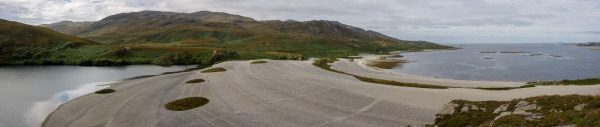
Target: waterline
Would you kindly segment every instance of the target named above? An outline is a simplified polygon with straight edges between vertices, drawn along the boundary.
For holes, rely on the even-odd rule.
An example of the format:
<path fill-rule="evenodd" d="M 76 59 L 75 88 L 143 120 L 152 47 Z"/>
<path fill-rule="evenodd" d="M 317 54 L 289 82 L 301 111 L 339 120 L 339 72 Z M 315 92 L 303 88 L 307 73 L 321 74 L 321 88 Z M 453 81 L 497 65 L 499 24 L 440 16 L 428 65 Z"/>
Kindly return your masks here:
<path fill-rule="evenodd" d="M 78 88 L 73 90 L 67 90 L 53 95 L 51 99 L 45 101 L 35 102 L 28 110 L 26 114 L 25 112 L 25 117 L 27 121 L 28 126 L 34 127 L 36 126 L 40 126 L 47 116 L 51 113 L 62 104 L 63 104 L 71 100 L 89 93 L 102 89 L 109 87 L 108 83 L 109 84 L 117 83 L 115 81 L 110 81 L 106 82 L 97 82 L 85 84 Z"/>

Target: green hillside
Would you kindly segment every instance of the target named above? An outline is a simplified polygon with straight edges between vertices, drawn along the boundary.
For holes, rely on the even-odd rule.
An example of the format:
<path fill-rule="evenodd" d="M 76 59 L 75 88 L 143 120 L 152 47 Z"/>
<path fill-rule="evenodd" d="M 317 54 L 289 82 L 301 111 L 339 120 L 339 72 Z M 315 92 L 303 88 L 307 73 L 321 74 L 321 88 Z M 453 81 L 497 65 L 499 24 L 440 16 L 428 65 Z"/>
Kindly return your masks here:
<path fill-rule="evenodd" d="M 99 43 L 77 37 L 56 32 L 52 30 L 45 28 L 32 26 L 16 22 L 4 20 L 0 19 L 0 64 L 15 62 L 15 60 L 30 59 L 41 59 L 49 56 L 54 52 L 61 50 L 75 49 L 87 46 L 100 45 Z"/>
<path fill-rule="evenodd" d="M 432 48 L 448 48 L 437 44 L 421 41 L 408 41 L 396 39 L 373 31 L 369 31 L 347 25 L 334 21 L 329 21 L 319 20 L 302 22 L 292 21 L 257 21 L 251 18 L 224 13 L 203 11 L 192 13 L 184 13 L 149 11 L 140 11 L 142 12 L 123 13 L 110 16 L 89 25 L 85 24 L 73 25 L 81 28 L 72 28 L 66 31 L 65 28 L 55 30 L 66 32 L 65 33 L 91 39 L 98 42 L 109 44 L 173 44 L 197 46 L 218 47 L 223 48 L 232 47 L 236 48 L 243 47 L 253 47 L 262 48 L 256 50 L 330 50 L 332 46 L 337 49 L 370 51 L 379 50 L 400 50 Z M 53 28 L 57 28 L 53 26 L 65 26 L 63 22 L 56 25 L 49 24 L 44 27 Z M 75 22 L 70 24 L 79 24 Z"/>
<path fill-rule="evenodd" d="M 320 20 L 300 22 L 296 21 L 257 21 L 251 18 L 219 12 L 212 12 L 204 11 L 192 13 L 184 13 L 149 11 L 116 14 L 94 22 L 62 22 L 51 24 L 39 25 L 63 33 L 63 34 L 46 29 L 20 24 L 27 27 L 43 30 L 63 38 L 70 38 L 70 40 L 49 41 L 53 42 L 65 42 L 87 44 L 94 44 L 93 42 L 67 35 L 68 34 L 98 42 L 99 44 L 60 49 L 52 48 L 60 44 L 51 43 L 47 46 L 43 46 L 45 57 L 30 56 L 16 57 L 9 55 L 3 55 L 3 59 L 11 59 L 0 63 L 5 64 L 60 64 L 93 65 L 151 64 L 169 65 L 174 64 L 208 64 L 218 61 L 230 59 L 251 59 L 260 58 L 283 59 L 300 59 L 312 57 L 340 57 L 362 53 L 380 53 L 403 50 L 442 49 L 449 47 L 423 41 L 409 41 L 396 39 L 377 32 L 362 29 L 337 22 Z M 15 34 L 2 34 L 2 36 L 25 39 L 25 35 L 37 33 L 13 31 L 10 27 L 1 29 Z M 13 44 L 26 44 L 30 40 L 13 40 Z M 72 39 L 78 39 L 83 41 L 76 41 Z"/>

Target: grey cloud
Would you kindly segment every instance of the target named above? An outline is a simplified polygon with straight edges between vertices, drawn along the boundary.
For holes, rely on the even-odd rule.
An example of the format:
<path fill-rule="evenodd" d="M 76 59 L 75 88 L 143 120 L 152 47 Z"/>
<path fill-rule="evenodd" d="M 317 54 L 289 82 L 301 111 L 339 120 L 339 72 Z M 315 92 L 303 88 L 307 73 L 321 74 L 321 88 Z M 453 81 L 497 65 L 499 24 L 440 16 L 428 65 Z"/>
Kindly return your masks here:
<path fill-rule="evenodd" d="M 203 10 L 225 12 L 251 17 L 260 20 L 271 20 L 275 19 L 284 20 L 290 19 L 302 21 L 319 19 L 334 20 L 347 24 L 382 32 L 389 35 L 404 38 L 410 38 L 425 37 L 424 40 L 431 39 L 449 38 L 456 39 L 463 36 L 467 42 L 470 38 L 484 38 L 488 35 L 482 33 L 506 33 L 502 36 L 514 36 L 535 35 L 540 38 L 548 38 L 552 36 L 560 35 L 567 39 L 582 36 L 582 32 L 570 34 L 579 34 L 571 36 L 567 34 L 547 34 L 568 31 L 595 31 L 600 30 L 600 4 L 597 0 L 555 0 L 551 1 L 535 0 L 396 0 L 65 0 L 37 0 L 33 1 L 13 0 L 3 0 L 0 4 L 0 18 L 19 21 L 34 24 L 56 22 L 63 20 L 85 21 L 98 20 L 109 15 L 118 13 L 145 10 L 188 12 L 203 11 Z M 584 38 L 599 38 L 591 35 Z"/>
<path fill-rule="evenodd" d="M 27 13 L 28 9 L 20 6 L 6 3 L 2 2 L 0 2 L 0 18 L 9 19 L 15 19 L 19 18 L 19 15 Z"/>

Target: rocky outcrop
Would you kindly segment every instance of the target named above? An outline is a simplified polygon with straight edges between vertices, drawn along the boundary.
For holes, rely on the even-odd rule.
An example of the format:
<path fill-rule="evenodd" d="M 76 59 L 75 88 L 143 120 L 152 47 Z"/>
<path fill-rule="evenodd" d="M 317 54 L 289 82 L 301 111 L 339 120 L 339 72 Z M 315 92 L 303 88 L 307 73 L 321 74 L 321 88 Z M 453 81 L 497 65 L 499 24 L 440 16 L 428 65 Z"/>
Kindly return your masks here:
<path fill-rule="evenodd" d="M 530 104 L 529 102 L 525 101 L 519 101 L 515 106 L 515 107 L 514 111 L 522 111 L 535 110 L 537 109 L 538 110 L 542 108 L 540 107 L 536 104 Z"/>
<path fill-rule="evenodd" d="M 495 109 L 493 113 L 496 114 L 494 113 L 498 113 L 506 111 L 509 105 L 508 104 L 504 104 Z"/>
<path fill-rule="evenodd" d="M 580 104 L 574 107 L 574 109 L 578 111 L 582 111 L 585 107 L 587 104 L 581 103 L 583 104 Z"/>
<path fill-rule="evenodd" d="M 441 109 L 438 114 L 443 114 L 441 115 L 448 114 L 453 114 L 455 111 L 455 107 L 456 109 L 459 105 L 455 103 L 451 103 L 453 102 L 446 104 L 441 108 Z"/>

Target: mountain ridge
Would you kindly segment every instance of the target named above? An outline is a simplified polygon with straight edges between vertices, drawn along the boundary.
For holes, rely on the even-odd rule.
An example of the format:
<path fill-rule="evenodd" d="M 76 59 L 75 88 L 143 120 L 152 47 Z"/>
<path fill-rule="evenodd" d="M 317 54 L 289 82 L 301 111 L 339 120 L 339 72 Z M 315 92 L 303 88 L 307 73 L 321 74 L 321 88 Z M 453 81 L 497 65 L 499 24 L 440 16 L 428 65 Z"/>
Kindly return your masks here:
<path fill-rule="evenodd" d="M 142 11 L 138 12 L 122 13 L 109 16 L 99 21 L 94 22 L 89 27 L 72 31 L 66 31 L 65 33 L 88 38 L 99 42 L 110 43 L 119 39 L 112 39 L 106 36 L 112 36 L 120 32 L 131 33 L 136 33 L 132 35 L 146 34 L 150 35 L 159 33 L 177 31 L 184 31 L 203 32 L 200 30 L 193 30 L 193 28 L 205 29 L 207 31 L 237 31 L 240 36 L 234 36 L 238 38 L 243 38 L 252 33 L 252 31 L 270 30 L 270 34 L 279 34 L 274 32 L 278 32 L 286 34 L 308 34 L 314 36 L 319 36 L 322 38 L 342 38 L 352 40 L 382 41 L 397 42 L 416 42 L 420 43 L 425 41 L 406 41 L 395 38 L 370 30 L 366 30 L 356 27 L 344 24 L 337 21 L 320 20 L 302 21 L 290 21 L 272 20 L 258 21 L 248 17 L 220 12 L 201 11 L 192 13 L 164 12 L 159 11 Z M 144 40 L 151 42 L 156 40 L 148 39 L 145 35 L 126 42 L 146 43 Z M 193 38 L 192 35 L 182 35 L 187 36 L 182 39 L 174 39 L 178 41 Z M 52 24 L 48 24 L 43 27 L 52 28 Z M 175 42 L 172 40 L 167 41 L 161 40 L 157 41 L 160 42 Z M 155 32 L 147 32 L 153 30 L 163 30 Z M 58 31 L 64 31 L 64 30 L 54 28 Z M 212 28 L 211 25 L 217 25 Z M 221 29 L 223 28 L 231 28 L 229 29 Z M 146 33 L 139 33 L 143 31 Z"/>
<path fill-rule="evenodd" d="M 19 52 L 13 52 L 0 54 L 1 59 L 0 64 L 57 64 L 80 65 L 112 65 L 145 64 L 171 65 L 176 64 L 199 64 L 205 66 L 227 60 L 269 59 L 301 59 L 323 57 L 342 57 L 364 53 L 384 53 L 394 51 L 414 51 L 426 49 L 449 49 L 450 47 L 424 41 L 409 41 L 397 39 L 380 33 L 344 24 L 337 21 L 318 20 L 298 22 L 289 20 L 285 21 L 274 20 L 264 21 L 257 21 L 252 18 L 220 12 L 203 11 L 191 13 L 148 11 L 141 11 L 111 15 L 99 21 L 79 22 L 72 22 L 68 21 L 51 24 L 40 25 L 35 28 L 74 40 L 58 40 L 62 43 L 48 43 L 48 45 L 31 48 L 20 48 Z M 9 36 L 24 39 L 15 41 L 15 44 L 24 44 L 28 43 L 27 37 L 21 35 L 27 34 L 14 34 Z M 0 28 L 1 31 L 15 32 L 9 28 Z M 78 39 L 88 43 L 74 43 Z M 70 35 L 54 32 L 59 31 Z"/>

